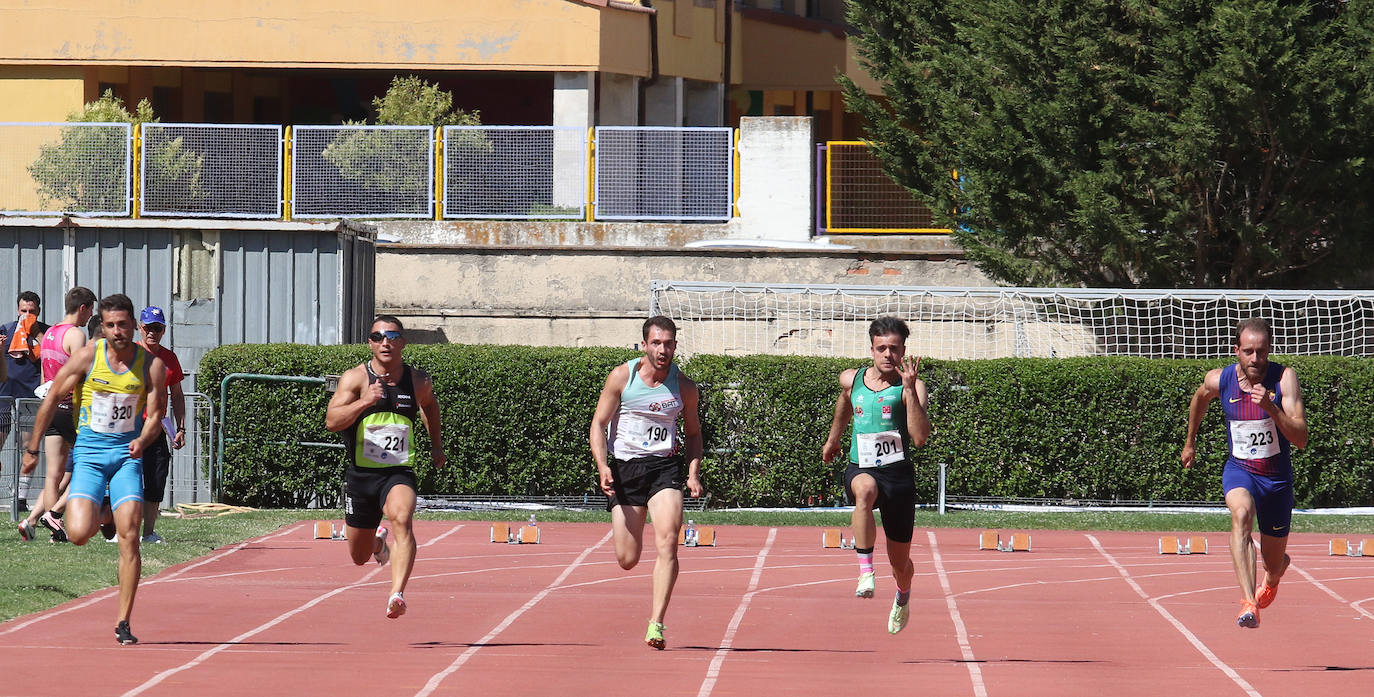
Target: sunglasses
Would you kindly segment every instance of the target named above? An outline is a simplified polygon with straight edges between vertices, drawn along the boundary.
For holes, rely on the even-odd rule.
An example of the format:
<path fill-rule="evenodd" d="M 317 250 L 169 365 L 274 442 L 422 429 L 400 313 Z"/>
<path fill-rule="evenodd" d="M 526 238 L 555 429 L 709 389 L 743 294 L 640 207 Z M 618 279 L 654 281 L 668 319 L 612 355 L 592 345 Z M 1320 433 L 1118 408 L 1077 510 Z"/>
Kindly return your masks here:
<path fill-rule="evenodd" d="M 165 325 L 161 324 L 144 324 L 144 330 L 148 332 L 161 332 L 165 331 Z"/>
<path fill-rule="evenodd" d="M 396 341 L 404 338 L 402 332 L 393 330 L 386 330 L 384 331 L 374 331 L 368 335 L 368 339 L 373 342 L 381 342 L 385 339 Z"/>

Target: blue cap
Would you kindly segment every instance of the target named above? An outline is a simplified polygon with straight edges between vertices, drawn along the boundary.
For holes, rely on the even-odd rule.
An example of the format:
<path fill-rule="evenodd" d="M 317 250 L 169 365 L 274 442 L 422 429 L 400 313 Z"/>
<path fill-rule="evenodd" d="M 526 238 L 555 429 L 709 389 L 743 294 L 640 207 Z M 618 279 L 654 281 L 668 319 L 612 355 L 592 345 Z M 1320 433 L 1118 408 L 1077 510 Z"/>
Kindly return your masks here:
<path fill-rule="evenodd" d="M 154 306 L 150 306 L 143 309 L 140 314 L 140 324 L 161 324 L 166 325 L 165 315 L 161 308 Z"/>

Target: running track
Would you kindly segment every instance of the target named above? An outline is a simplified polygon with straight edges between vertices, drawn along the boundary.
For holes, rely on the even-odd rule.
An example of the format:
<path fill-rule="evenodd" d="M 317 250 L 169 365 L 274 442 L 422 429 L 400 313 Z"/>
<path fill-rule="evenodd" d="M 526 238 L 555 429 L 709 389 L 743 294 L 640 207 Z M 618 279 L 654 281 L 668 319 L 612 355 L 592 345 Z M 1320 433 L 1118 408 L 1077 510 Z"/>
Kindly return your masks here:
<path fill-rule="evenodd" d="M 975 530 L 917 530 L 912 552 L 917 571 L 909 628 L 894 638 L 884 631 L 893 586 L 879 551 L 879 597 L 869 602 L 851 597 L 856 571 L 852 553 L 820 549 L 818 528 L 719 527 L 720 547 L 682 550 L 682 572 L 666 624 L 669 651 L 655 652 L 641 645 L 647 615 L 652 557 L 628 573 L 616 566 L 605 524 L 542 524 L 543 545 L 490 545 L 485 522 L 419 521 L 416 529 L 422 545 L 408 596 L 411 613 L 397 621 L 383 617 L 390 569 L 348 564 L 343 543 L 309 540 L 310 528 L 299 523 L 143 580 L 132 625 L 142 644 L 120 648 L 112 638 L 115 603 L 111 589 L 0 625 L 0 695 L 191 695 L 333 697 L 337 695 L 597 695 L 631 691 L 667 695 L 930 695 L 1158 697 L 1162 694 L 1309 696 L 1367 694 L 1374 681 L 1374 558 L 1328 558 L 1322 535 L 1293 535 L 1293 566 L 1257 631 L 1234 627 L 1238 598 L 1224 535 L 1210 534 L 1211 555 L 1160 557 L 1154 533 L 1034 532 L 1032 553 L 977 552 Z"/>

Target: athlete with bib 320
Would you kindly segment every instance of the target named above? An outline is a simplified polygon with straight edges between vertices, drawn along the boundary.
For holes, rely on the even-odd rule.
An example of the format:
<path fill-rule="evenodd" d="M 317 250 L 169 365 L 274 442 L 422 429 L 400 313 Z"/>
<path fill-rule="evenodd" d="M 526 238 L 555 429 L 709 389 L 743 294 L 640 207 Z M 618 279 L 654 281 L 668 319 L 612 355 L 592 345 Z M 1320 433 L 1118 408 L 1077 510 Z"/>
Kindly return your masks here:
<path fill-rule="evenodd" d="M 597 468 L 600 487 L 608 498 L 607 508 L 612 512 L 612 531 L 617 561 L 624 570 L 635 568 L 641 556 L 646 513 L 652 517 L 657 558 L 654 569 L 651 615 L 645 638 L 646 645 L 659 650 L 666 648 L 663 622 L 679 570 L 677 553 L 678 537 L 682 524 L 683 455 L 678 446 L 678 419 L 680 415 L 687 468 L 686 486 L 692 498 L 700 497 L 704 491 L 699 478 L 702 448 L 698 414 L 698 389 L 694 382 L 681 374 L 673 360 L 677 344 L 675 323 L 665 316 L 648 318 L 642 326 L 644 356 L 615 367 L 606 379 L 590 426 L 590 446 Z"/>
<path fill-rule="evenodd" d="M 925 383 L 918 378 L 920 359 L 906 355 L 907 324 L 895 317 L 887 316 L 874 320 L 869 327 L 872 368 L 847 369 L 839 375 L 841 390 L 835 406 L 831 429 L 822 451 L 822 461 L 831 462 L 841 453 L 841 439 L 852 418 L 853 432 L 845 481 L 854 504 L 851 520 L 860 571 L 855 597 L 872 598 L 876 588 L 873 555 L 876 540 L 875 507 L 882 513 L 886 550 L 896 585 L 896 594 L 889 614 L 888 631 L 895 635 L 905 627 L 909 614 L 908 602 L 915 569 L 909 555 L 913 535 L 915 500 L 914 468 L 908 452 L 925 444 L 932 429 L 927 413 L 929 400 Z"/>
<path fill-rule="evenodd" d="M 77 427 L 65 525 L 69 541 L 82 546 L 99 530 L 101 509 L 107 490 L 119 541 L 119 612 L 115 634 L 119 644 L 135 644 L 129 622 L 141 572 L 140 541 L 143 507 L 142 453 L 161 434 L 166 395 L 166 370 L 163 363 L 133 341 L 135 325 L 133 304 L 128 297 L 118 293 L 101 299 L 97 307 L 105 337 L 77 350 L 58 371 L 40 408 L 25 453 L 26 467 L 36 461 L 40 441 L 52 422 L 61 402 L 70 394 Z"/>
<path fill-rule="evenodd" d="M 1242 321 L 1236 329 L 1234 351 L 1238 363 L 1209 371 L 1191 399 L 1186 440 L 1180 459 L 1185 468 L 1192 465 L 1196 456 L 1196 435 L 1210 401 L 1219 398 L 1228 430 L 1228 456 L 1221 476 L 1225 500 L 1232 517 L 1230 548 L 1234 567 L 1243 595 L 1242 608 L 1236 619 L 1239 627 L 1256 628 L 1259 624 L 1259 610 L 1273 603 L 1278 583 L 1290 563 L 1286 548 L 1294 500 L 1292 487 L 1291 446 L 1306 447 L 1309 435 L 1298 378 L 1294 370 L 1268 360 L 1272 343 L 1272 330 L 1266 320 L 1254 318 Z M 1257 591 L 1256 582 L 1256 557 L 1250 534 L 1256 520 L 1260 530 L 1260 554 L 1264 560 L 1265 576 Z"/>
<path fill-rule="evenodd" d="M 417 482 L 413 469 L 417 460 L 413 442 L 418 416 L 430 435 L 432 463 L 439 469 L 447 462 L 442 443 L 439 409 L 430 377 L 422 370 L 404 364 L 402 354 L 406 343 L 402 323 L 395 317 L 380 314 L 374 321 L 367 341 L 373 358 L 345 372 L 326 410 L 326 428 L 343 434 L 349 457 L 345 480 L 345 523 L 350 555 L 355 564 L 364 564 L 370 556 L 380 565 L 392 560 L 392 585 L 385 616 L 396 619 L 408 610 L 403 594 L 413 567 L 416 550 L 412 524 L 417 495 Z M 378 527 L 384 515 L 392 523 L 389 546 L 387 529 Z"/>

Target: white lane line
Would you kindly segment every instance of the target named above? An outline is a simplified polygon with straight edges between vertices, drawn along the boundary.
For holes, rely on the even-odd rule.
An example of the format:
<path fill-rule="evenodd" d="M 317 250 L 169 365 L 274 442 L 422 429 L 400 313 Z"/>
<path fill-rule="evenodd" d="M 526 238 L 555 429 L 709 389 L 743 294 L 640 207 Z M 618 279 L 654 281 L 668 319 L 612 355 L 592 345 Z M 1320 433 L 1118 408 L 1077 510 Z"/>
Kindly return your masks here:
<path fill-rule="evenodd" d="M 160 672 L 137 687 L 125 693 L 122 697 L 134 697 L 157 685 L 167 678 L 180 672 L 196 667 L 213 656 L 241 642 L 271 628 L 300 613 L 336 595 L 367 584 L 370 579 L 387 567 L 377 566 L 362 577 L 359 581 L 339 587 L 318 596 L 311 600 L 229 640 L 203 652 L 193 659 L 179 666 Z"/>
<path fill-rule="evenodd" d="M 523 605 L 509 615 L 452 662 L 448 667 L 431 677 L 424 687 L 416 693 L 416 697 L 426 697 L 435 691 L 445 678 L 458 670 L 481 648 L 486 645 L 561 584 L 591 553 L 611 539 L 612 534 L 609 530 L 598 542 L 588 547 L 571 563 L 563 571 L 557 578 Z"/>
<path fill-rule="evenodd" d="M 1102 556 L 1112 565 L 1131 588 L 1144 599 L 1211 663 L 1225 674 L 1251 697 L 1261 697 L 1260 693 L 1231 667 L 1214 654 L 1200 639 L 1158 602 L 1158 599 L 1150 597 L 1132 577 L 1128 570 L 1107 552 L 1094 535 L 1086 534 L 1087 538 Z"/>
<path fill-rule="evenodd" d="M 948 610 L 956 631 L 956 635 L 964 662 L 969 672 L 975 697 L 987 697 L 987 692 L 979 665 L 972 650 L 968 635 L 949 582 L 949 575 L 946 571 L 937 544 L 935 532 L 927 530 L 929 547 L 945 598 Z"/>
<path fill-rule="evenodd" d="M 39 614 L 25 621 L 0 630 L 0 636 L 16 632 L 40 622 L 60 616 L 64 614 L 85 608 L 109 598 L 115 597 L 118 592 L 117 587 L 103 592 L 98 592 L 88 597 L 83 601 Z M 232 554 L 251 544 L 258 543 L 303 529 L 303 525 L 241 543 L 217 555 L 187 566 L 167 575 L 140 581 L 140 587 L 173 580 L 190 570 Z"/>
<path fill-rule="evenodd" d="M 1352 602 L 1347 600 L 1337 592 L 1318 580 L 1304 569 L 1292 564 L 1290 568 L 1296 571 L 1314 585 L 1338 601 L 1346 604 L 1368 619 L 1374 619 L 1374 614 L 1362 607 L 1363 601 Z"/>
<path fill-rule="evenodd" d="M 775 541 L 778 532 L 777 528 L 771 528 L 764 545 L 757 554 L 752 574 L 746 591 L 728 625 L 721 644 L 712 660 L 698 692 L 698 697 L 706 697 L 710 695 L 717 681 L 723 661 L 730 651 L 735 636 L 759 584 L 766 557 Z"/>
<path fill-rule="evenodd" d="M 420 548 L 428 547 L 453 534 L 457 532 L 465 526 L 463 524 L 459 524 L 447 531 L 430 540 L 423 544 L 418 546 Z"/>

